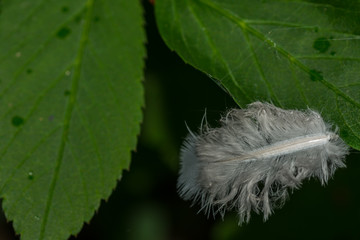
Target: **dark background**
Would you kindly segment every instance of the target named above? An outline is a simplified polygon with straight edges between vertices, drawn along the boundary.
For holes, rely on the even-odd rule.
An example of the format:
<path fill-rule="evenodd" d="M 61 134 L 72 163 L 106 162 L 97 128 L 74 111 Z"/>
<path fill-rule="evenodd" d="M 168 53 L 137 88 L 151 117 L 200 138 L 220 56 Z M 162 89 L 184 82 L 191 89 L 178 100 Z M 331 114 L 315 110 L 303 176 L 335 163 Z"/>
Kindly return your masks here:
<path fill-rule="evenodd" d="M 160 37 L 155 22 L 152 5 L 144 0 L 147 40 L 147 54 L 145 74 L 146 104 L 144 111 L 144 118 L 137 148 L 133 153 L 130 171 L 125 171 L 115 190 L 107 201 L 103 201 L 90 223 L 86 223 L 77 237 L 71 237 L 71 240 L 111 240 L 116 239 L 145 240 L 154 240 L 209 239 L 213 240 L 250 239 L 360 239 L 360 184 L 360 153 L 353 150 L 351 155 L 347 159 L 347 168 L 338 170 L 325 188 L 316 180 L 308 180 L 300 189 L 293 192 L 283 208 L 277 209 L 267 222 L 263 222 L 261 216 L 253 214 L 250 223 L 239 227 L 236 212 L 226 214 L 224 221 L 219 217 L 209 219 L 202 213 L 198 213 L 199 206 L 192 206 L 178 197 L 176 187 L 179 160 L 178 155 L 181 144 L 187 133 L 185 121 L 192 130 L 198 130 L 205 108 L 210 124 L 215 125 L 222 112 L 236 106 L 232 99 L 206 75 L 187 65 L 173 52 L 168 49 Z M 2 213 L 0 217 L 0 240 L 16 239 L 11 223 L 7 223 Z"/>

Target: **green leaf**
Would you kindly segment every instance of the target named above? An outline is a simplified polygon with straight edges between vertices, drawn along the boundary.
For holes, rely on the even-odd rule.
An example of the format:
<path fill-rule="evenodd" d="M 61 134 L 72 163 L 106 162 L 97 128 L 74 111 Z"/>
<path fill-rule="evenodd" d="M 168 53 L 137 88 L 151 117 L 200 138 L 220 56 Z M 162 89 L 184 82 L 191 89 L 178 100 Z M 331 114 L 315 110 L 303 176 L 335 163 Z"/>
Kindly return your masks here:
<path fill-rule="evenodd" d="M 157 0 L 155 5 L 158 27 L 163 38 L 169 47 L 174 50 L 188 63 L 213 77 L 234 99 L 241 106 L 257 100 L 270 101 L 283 108 L 306 108 L 307 106 L 320 112 L 326 120 L 339 126 L 341 136 L 352 147 L 360 149 L 360 29 L 360 1 L 312 1 L 248 0 Z"/>
<path fill-rule="evenodd" d="M 120 177 L 123 169 L 129 168 L 130 152 L 135 148 L 142 118 L 143 95 L 142 78 L 145 36 L 143 29 L 142 11 L 139 1 L 116 0 L 100 1 L 89 0 L 33 1 L 14 0 L 3 2 L 0 17 L 0 119 L 0 193 L 3 200 L 3 208 L 8 220 L 12 220 L 16 232 L 21 234 L 22 239 L 67 239 L 69 235 L 78 233 L 84 221 L 89 221 L 102 200 L 108 198 Z"/>

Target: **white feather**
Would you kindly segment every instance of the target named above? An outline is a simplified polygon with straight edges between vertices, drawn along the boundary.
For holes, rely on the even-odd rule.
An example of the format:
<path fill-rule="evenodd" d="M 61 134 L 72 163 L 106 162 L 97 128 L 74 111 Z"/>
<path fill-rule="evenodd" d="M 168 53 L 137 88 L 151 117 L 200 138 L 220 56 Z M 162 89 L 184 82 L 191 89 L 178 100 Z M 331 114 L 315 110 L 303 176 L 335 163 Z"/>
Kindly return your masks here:
<path fill-rule="evenodd" d="M 338 167 L 345 167 L 344 160 L 349 148 L 340 138 L 336 132 L 332 132 L 330 125 L 325 123 L 319 114 L 314 111 L 283 110 L 268 103 L 255 102 L 249 105 L 247 109 L 231 109 L 220 121 L 222 125 L 218 128 L 211 128 L 206 124 L 201 127 L 199 134 L 190 132 L 181 150 L 181 167 L 178 186 L 180 196 L 186 200 L 192 200 L 201 204 L 202 208 L 208 213 L 219 213 L 223 216 L 226 210 L 237 209 L 239 216 L 239 224 L 249 221 L 252 210 L 258 213 L 263 212 L 265 221 L 272 212 L 274 207 L 282 206 L 288 195 L 288 189 L 298 188 L 304 178 L 317 177 L 324 186 Z"/>

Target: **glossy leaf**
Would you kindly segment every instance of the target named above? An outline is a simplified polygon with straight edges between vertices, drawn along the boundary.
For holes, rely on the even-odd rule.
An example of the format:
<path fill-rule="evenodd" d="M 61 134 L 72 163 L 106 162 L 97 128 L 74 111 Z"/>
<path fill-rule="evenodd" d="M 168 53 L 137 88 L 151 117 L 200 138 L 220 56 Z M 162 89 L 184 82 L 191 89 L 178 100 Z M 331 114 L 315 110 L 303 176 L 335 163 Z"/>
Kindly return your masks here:
<path fill-rule="evenodd" d="M 21 234 L 21 239 L 66 239 L 72 234 L 78 233 L 84 221 L 89 221 L 102 200 L 108 198 L 121 176 L 122 170 L 128 168 L 130 160 L 130 153 L 135 147 L 142 117 L 141 109 L 143 102 L 142 74 L 145 51 L 143 46 L 144 40 L 142 13 L 139 1 L 91 0 L 29 1 L 16 0 L 3 2 L 0 17 L 0 168 L 0 193 L 3 200 L 3 208 L 8 220 L 11 220 L 17 233 Z"/>
<path fill-rule="evenodd" d="M 311 1 L 244 0 L 158 0 L 155 5 L 157 21 L 162 37 L 170 48 L 174 50 L 188 63 L 208 74 L 228 92 L 240 106 L 259 100 L 264 101 L 271 101 L 278 106 L 285 108 L 294 108 L 303 109 L 309 107 L 320 112 L 327 121 L 338 126 L 342 137 L 352 147 L 360 149 L 360 35 L 360 3 L 356 1 L 317 0 Z"/>

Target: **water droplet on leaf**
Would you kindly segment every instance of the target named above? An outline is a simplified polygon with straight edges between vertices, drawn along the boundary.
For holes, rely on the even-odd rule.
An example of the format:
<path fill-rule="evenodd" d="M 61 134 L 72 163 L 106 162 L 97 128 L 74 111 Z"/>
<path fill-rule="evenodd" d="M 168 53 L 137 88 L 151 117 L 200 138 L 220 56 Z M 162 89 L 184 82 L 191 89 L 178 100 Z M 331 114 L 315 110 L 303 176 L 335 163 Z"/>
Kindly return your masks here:
<path fill-rule="evenodd" d="M 69 7 L 67 6 L 63 6 L 61 9 L 61 10 L 63 13 L 67 13 L 69 11 Z"/>
<path fill-rule="evenodd" d="M 316 39 L 313 44 L 313 48 L 317 50 L 321 53 L 322 53 L 326 52 L 329 48 L 331 44 L 330 45 L 330 41 L 327 38 L 323 37 Z"/>
<path fill-rule="evenodd" d="M 18 127 L 22 125 L 23 123 L 24 125 L 24 119 L 22 117 L 18 116 L 14 116 L 11 121 L 12 125 Z"/>
<path fill-rule="evenodd" d="M 63 39 L 67 37 L 71 32 L 70 28 L 66 27 L 61 28 L 57 33 L 57 36 L 58 38 Z"/>
<path fill-rule="evenodd" d="M 310 76 L 310 78 L 312 81 L 316 81 L 323 80 L 322 72 L 315 69 L 311 69 L 309 72 Z"/>
<path fill-rule="evenodd" d="M 29 180 L 33 180 L 34 179 L 34 175 L 32 171 L 29 171 L 28 174 L 28 178 Z"/>

